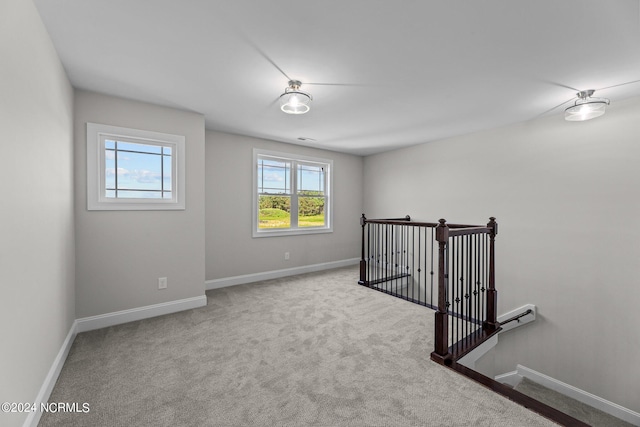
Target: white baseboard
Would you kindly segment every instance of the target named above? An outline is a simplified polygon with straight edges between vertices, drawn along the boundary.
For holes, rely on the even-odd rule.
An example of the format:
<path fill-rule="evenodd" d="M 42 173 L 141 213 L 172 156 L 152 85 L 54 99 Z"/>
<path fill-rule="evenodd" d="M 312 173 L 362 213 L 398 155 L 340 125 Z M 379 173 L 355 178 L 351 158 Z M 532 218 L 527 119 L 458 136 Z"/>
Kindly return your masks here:
<path fill-rule="evenodd" d="M 200 307 L 208 305 L 206 295 L 152 305 L 94 316 L 77 319 L 77 333 L 98 329 L 124 323 L 173 313 Z"/>
<path fill-rule="evenodd" d="M 205 281 L 205 286 L 206 290 L 216 289 L 231 286 L 278 278 L 307 273 L 354 265 L 360 262 L 360 258 L 354 258 L 343 260 L 316 264 L 285 269 L 236 276 Z"/>
<path fill-rule="evenodd" d="M 58 378 L 72 345 L 77 334 L 77 321 L 74 321 L 48 373 L 41 387 L 35 400 L 32 402 L 40 409 L 40 404 L 48 402 L 49 398 Z M 38 410 L 27 413 L 28 415 L 22 427 L 36 427 L 40 420 L 42 413 Z"/>
<path fill-rule="evenodd" d="M 632 424 L 640 426 L 640 413 L 631 410 L 575 387 L 543 374 L 521 365 L 517 365 L 516 370 L 511 372 L 496 376 L 495 380 L 502 383 L 506 383 L 515 387 L 523 378 L 527 378 L 532 381 L 564 395 L 586 404 Z"/>

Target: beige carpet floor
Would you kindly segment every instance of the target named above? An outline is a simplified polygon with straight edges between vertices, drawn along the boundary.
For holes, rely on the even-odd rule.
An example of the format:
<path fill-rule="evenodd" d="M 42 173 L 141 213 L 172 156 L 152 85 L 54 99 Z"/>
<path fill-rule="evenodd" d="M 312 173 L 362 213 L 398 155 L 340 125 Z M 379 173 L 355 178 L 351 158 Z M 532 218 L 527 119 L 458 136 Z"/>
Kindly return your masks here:
<path fill-rule="evenodd" d="M 202 308 L 79 334 L 76 339 L 50 398 L 51 402 L 86 402 L 91 406 L 88 413 L 44 414 L 39 426 L 510 426 L 551 426 L 555 424 L 428 359 L 433 346 L 433 311 L 428 309 L 357 285 L 357 267 L 339 269 L 208 291 L 208 305 Z"/>

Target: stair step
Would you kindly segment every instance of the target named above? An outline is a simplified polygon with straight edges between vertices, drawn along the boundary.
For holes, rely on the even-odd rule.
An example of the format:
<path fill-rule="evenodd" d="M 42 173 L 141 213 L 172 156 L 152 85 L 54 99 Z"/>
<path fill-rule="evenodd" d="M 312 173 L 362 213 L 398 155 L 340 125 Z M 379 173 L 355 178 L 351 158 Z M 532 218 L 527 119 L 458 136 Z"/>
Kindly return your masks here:
<path fill-rule="evenodd" d="M 532 381 L 525 377 L 514 389 L 522 393 L 563 412 L 594 427 L 633 427 L 633 425 L 613 416 L 546 387 Z"/>

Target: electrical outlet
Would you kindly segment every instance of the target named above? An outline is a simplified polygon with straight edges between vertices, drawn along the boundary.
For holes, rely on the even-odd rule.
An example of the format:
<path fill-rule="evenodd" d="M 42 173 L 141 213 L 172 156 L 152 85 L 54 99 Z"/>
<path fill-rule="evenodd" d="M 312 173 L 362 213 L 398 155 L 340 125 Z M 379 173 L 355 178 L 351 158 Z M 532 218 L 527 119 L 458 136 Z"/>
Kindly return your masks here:
<path fill-rule="evenodd" d="M 167 287 L 167 279 L 166 277 L 162 277 L 158 279 L 158 289 L 166 289 Z"/>
<path fill-rule="evenodd" d="M 290 254 L 289 252 L 285 252 L 284 254 L 284 258 L 285 260 L 289 260 L 290 258 Z"/>

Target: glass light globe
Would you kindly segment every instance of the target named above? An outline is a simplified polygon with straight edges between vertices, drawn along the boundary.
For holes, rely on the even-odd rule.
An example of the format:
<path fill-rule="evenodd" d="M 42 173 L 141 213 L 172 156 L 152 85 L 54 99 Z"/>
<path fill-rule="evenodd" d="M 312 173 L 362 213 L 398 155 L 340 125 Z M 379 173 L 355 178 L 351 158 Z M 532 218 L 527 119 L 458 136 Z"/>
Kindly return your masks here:
<path fill-rule="evenodd" d="M 603 101 L 591 101 L 587 100 L 581 103 L 580 101 L 576 102 L 576 105 L 570 107 L 565 110 L 565 120 L 570 121 L 585 121 L 604 115 L 607 103 Z"/>
<path fill-rule="evenodd" d="M 312 101 L 311 96 L 303 92 L 291 90 L 285 90 L 285 93 L 280 96 L 280 103 L 282 111 L 288 114 L 303 114 L 309 111 L 310 109 L 309 103 Z"/>

